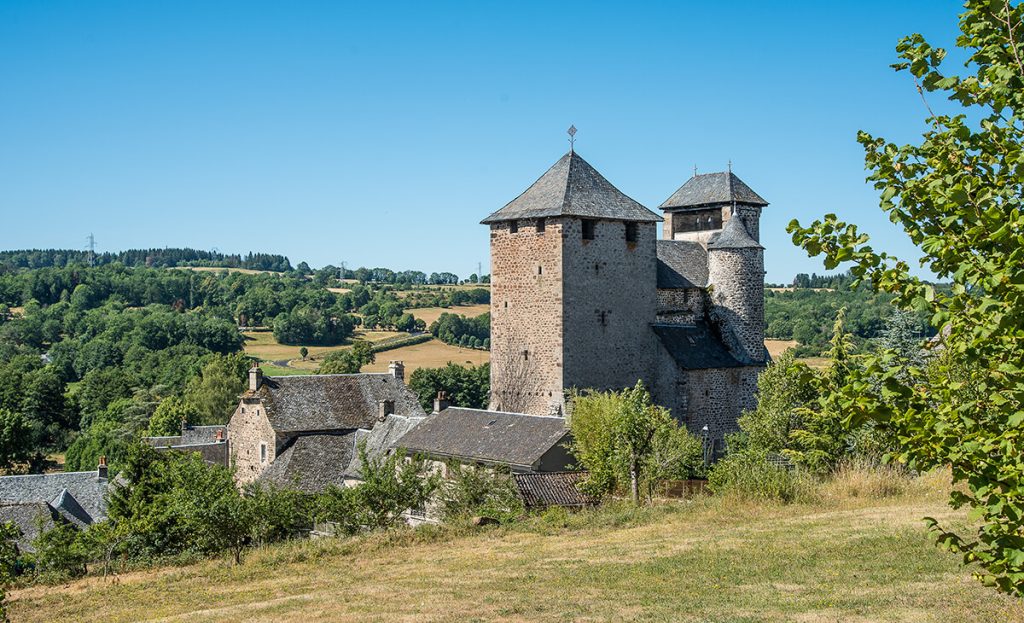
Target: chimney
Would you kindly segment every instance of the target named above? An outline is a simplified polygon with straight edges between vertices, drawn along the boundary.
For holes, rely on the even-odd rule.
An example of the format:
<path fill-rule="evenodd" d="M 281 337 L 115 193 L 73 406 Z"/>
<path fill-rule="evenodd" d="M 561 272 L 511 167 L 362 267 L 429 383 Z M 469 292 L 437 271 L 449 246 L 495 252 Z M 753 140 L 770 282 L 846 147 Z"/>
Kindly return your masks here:
<path fill-rule="evenodd" d="M 395 404 L 394 400 L 384 400 L 379 403 L 379 408 L 378 421 L 382 422 L 386 419 L 388 415 L 394 414 L 395 410 Z"/>
<path fill-rule="evenodd" d="M 249 378 L 249 391 L 257 391 L 260 387 L 262 383 L 263 375 L 258 363 L 254 362 L 253 366 L 250 369 L 248 374 Z"/>
<path fill-rule="evenodd" d="M 443 391 L 439 391 L 434 401 L 434 413 L 438 413 L 446 409 L 450 406 L 450 403 L 447 396 L 447 393 Z"/>
<path fill-rule="evenodd" d="M 404 363 L 401 361 L 391 361 L 389 364 L 389 373 L 394 377 L 400 381 L 404 382 Z"/>
<path fill-rule="evenodd" d="M 224 440 L 224 432 L 221 428 L 216 430 L 216 435 L 215 439 L 216 443 L 222 443 Z"/>
<path fill-rule="evenodd" d="M 106 456 L 101 455 L 99 458 L 99 462 L 97 470 L 97 477 L 99 478 L 106 479 L 108 476 L 108 468 L 107 463 Z"/>

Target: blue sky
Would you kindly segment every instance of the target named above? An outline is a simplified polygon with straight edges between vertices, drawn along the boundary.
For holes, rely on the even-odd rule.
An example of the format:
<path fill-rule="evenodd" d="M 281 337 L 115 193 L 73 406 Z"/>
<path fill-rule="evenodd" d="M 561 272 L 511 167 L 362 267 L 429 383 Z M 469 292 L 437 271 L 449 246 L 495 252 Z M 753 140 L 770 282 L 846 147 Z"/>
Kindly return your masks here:
<path fill-rule="evenodd" d="M 501 3 L 187 2 L 47 2 L 0 1 L 0 248 L 81 248 L 92 231 L 101 250 L 173 246 L 278 252 L 318 267 L 328 263 L 471 273 L 488 258 L 488 231 L 477 222 L 519 194 L 567 150 L 566 127 L 577 125 L 577 151 L 625 193 L 654 209 L 691 175 L 695 163 L 701 172 L 724 170 L 730 159 L 737 174 L 769 201 L 761 226 L 769 281 L 788 282 L 795 273 L 823 270 L 793 246 L 784 230 L 789 220 L 836 212 L 873 235 L 874 245 L 913 258 L 914 248 L 877 207 L 877 193 L 865 184 L 858 128 L 905 143 L 921 134 L 925 112 L 909 76 L 890 70 L 899 36 L 920 31 L 936 44 L 952 47 L 960 4 L 944 0 L 887 2 L 505 2 Z"/>

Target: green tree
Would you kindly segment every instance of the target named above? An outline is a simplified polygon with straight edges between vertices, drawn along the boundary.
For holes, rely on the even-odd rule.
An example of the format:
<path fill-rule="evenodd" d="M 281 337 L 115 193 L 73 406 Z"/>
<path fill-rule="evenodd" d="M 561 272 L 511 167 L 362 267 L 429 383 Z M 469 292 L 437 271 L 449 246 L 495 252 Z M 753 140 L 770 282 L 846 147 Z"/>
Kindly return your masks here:
<path fill-rule="evenodd" d="M 304 347 L 300 347 L 299 351 L 300 357 L 304 360 L 306 359 L 309 353 L 309 351 L 307 347 L 303 346 Z"/>
<path fill-rule="evenodd" d="M 694 437 L 665 410 L 652 404 L 649 393 L 639 380 L 637 385 L 621 392 L 597 392 L 586 395 L 574 395 L 570 424 L 573 437 L 571 452 L 589 473 L 584 486 L 593 494 L 604 494 L 628 490 L 633 502 L 639 505 L 642 493 L 649 497 L 658 483 L 671 478 L 686 478 L 698 471 L 701 458 L 701 442 Z"/>
<path fill-rule="evenodd" d="M 358 374 L 362 367 L 375 361 L 375 356 L 372 345 L 368 342 L 363 340 L 356 340 L 350 349 L 333 352 L 323 360 L 317 371 L 318 374 Z"/>
<path fill-rule="evenodd" d="M 14 463 L 26 461 L 30 457 L 32 446 L 32 437 L 31 430 L 22 414 L 5 409 L 0 409 L 0 468 L 10 468 Z"/>
<path fill-rule="evenodd" d="M 245 389 L 249 360 L 242 354 L 213 356 L 203 368 L 198 376 L 193 378 L 187 385 L 185 393 L 187 404 L 198 413 L 198 422 L 202 424 L 222 424 L 226 422 L 237 405 L 239 396 Z"/>
<path fill-rule="evenodd" d="M 1024 595 L 1024 463 L 1019 459 L 1024 431 L 1024 173 L 1024 43 L 1024 5 L 994 1 L 968 0 L 960 17 L 960 34 L 956 43 L 968 56 L 966 76 L 948 75 L 942 64 L 947 52 L 932 46 L 918 33 L 899 42 L 897 71 L 909 71 L 922 94 L 937 92 L 964 108 L 958 115 L 928 113 L 928 128 L 919 144 L 898 145 L 861 131 L 858 139 L 865 149 L 869 179 L 881 193 L 881 207 L 924 254 L 922 262 L 934 274 L 953 283 L 944 291 L 911 274 L 907 263 L 868 245 L 868 236 L 831 214 L 805 228 L 795 220 L 788 226 L 794 241 L 813 256 L 822 255 L 829 270 L 848 260 L 858 282 L 894 295 L 898 307 L 927 309 L 934 325 L 943 327 L 942 349 L 931 371 L 897 365 L 900 356 L 891 350 L 868 354 L 843 386 L 829 396 L 834 408 L 852 423 L 873 419 L 899 436 L 900 443 L 896 458 L 919 470 L 948 465 L 958 486 L 950 496 L 953 507 L 971 507 L 980 528 L 953 528 L 928 520 L 941 544 L 961 553 L 965 562 L 980 564 L 979 578 L 1003 591 Z"/>
<path fill-rule="evenodd" d="M 19 529 L 13 522 L 5 522 L 0 525 L 0 621 L 7 621 L 6 587 L 12 582 L 15 577 L 18 555 L 17 540 L 21 534 Z"/>
<path fill-rule="evenodd" d="M 408 386 L 418 395 L 422 407 L 428 412 L 432 411 L 434 399 L 439 392 L 445 392 L 453 406 L 482 409 L 487 407 L 489 399 L 490 365 L 486 363 L 478 366 L 463 366 L 452 362 L 441 368 L 417 368 L 410 376 Z"/>
<path fill-rule="evenodd" d="M 147 436 L 172 436 L 180 434 L 182 423 L 197 424 L 200 419 L 199 412 L 191 403 L 180 397 L 173 396 L 164 399 L 160 402 L 148 423 Z"/>

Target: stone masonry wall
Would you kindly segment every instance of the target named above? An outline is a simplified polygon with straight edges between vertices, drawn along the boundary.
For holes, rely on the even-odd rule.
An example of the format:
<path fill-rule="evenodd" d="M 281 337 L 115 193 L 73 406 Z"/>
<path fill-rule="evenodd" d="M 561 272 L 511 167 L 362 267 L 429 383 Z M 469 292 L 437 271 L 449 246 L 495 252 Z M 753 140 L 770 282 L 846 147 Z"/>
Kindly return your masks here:
<path fill-rule="evenodd" d="M 277 451 L 277 437 L 266 416 L 265 410 L 260 399 L 253 397 L 245 397 L 240 402 L 228 423 L 228 438 L 230 442 L 231 460 L 236 469 L 236 480 L 240 485 L 255 481 L 275 458 Z M 260 446 L 261 442 L 267 445 L 267 463 L 260 462 Z"/>
<path fill-rule="evenodd" d="M 544 232 L 537 232 L 537 221 L 518 221 L 516 233 L 511 233 L 507 221 L 491 225 L 491 388 L 490 405 L 492 409 L 545 415 L 562 405 L 562 362 L 563 329 L 562 302 L 562 222 L 558 219 L 546 219 Z"/>
<path fill-rule="evenodd" d="M 684 289 L 658 289 L 657 298 L 656 322 L 663 324 L 679 324 L 692 325 L 695 321 L 704 317 L 708 307 L 707 292 L 701 288 L 688 288 Z"/>
<path fill-rule="evenodd" d="M 711 301 L 713 305 L 712 317 L 722 324 L 727 345 L 737 358 L 746 363 L 759 363 L 764 361 L 764 283 L 763 250 L 754 248 L 734 249 L 713 249 L 709 250 L 709 280 L 712 286 Z"/>
<path fill-rule="evenodd" d="M 582 220 L 571 218 L 565 220 L 563 229 L 564 295 L 564 387 L 616 390 L 634 385 L 638 379 L 648 379 L 652 369 L 656 337 L 649 327 L 656 316 L 656 254 L 655 245 L 657 225 L 653 223 L 637 223 L 637 242 L 626 242 L 626 224 L 620 221 L 596 220 L 593 240 L 582 240 Z"/>

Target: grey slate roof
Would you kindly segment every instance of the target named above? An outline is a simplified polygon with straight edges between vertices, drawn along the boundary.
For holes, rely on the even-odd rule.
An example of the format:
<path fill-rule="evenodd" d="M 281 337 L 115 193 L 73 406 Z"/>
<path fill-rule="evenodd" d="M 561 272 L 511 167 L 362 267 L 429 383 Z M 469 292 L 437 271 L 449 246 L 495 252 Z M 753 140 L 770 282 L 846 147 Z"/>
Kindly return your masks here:
<path fill-rule="evenodd" d="M 224 442 L 213 442 L 211 443 L 181 444 L 179 445 L 153 445 L 154 449 L 159 452 L 173 451 L 182 452 L 196 452 L 200 454 L 204 461 L 211 464 L 228 466 L 229 462 L 228 457 L 228 444 Z"/>
<path fill-rule="evenodd" d="M 546 473 L 524 473 L 512 475 L 519 494 L 526 508 L 545 508 L 551 506 L 560 506 L 573 508 L 593 505 L 596 501 L 579 491 L 578 485 L 587 477 L 587 472 L 548 472 Z"/>
<path fill-rule="evenodd" d="M 558 161 L 532 185 L 519 196 L 483 220 L 484 225 L 503 221 L 561 216 L 646 222 L 660 222 L 662 218 L 616 188 L 579 155 L 571 151 Z"/>
<path fill-rule="evenodd" d="M 355 453 L 356 432 L 340 435 L 318 434 L 297 436 L 289 447 L 279 454 L 260 476 L 258 482 L 263 483 L 272 483 L 282 487 L 295 488 L 306 493 L 319 493 L 330 485 L 343 486 L 347 469 Z"/>
<path fill-rule="evenodd" d="M 656 240 L 657 262 L 657 289 L 666 289 L 703 288 L 707 286 L 708 278 L 708 269 L 707 252 L 698 241 Z"/>
<path fill-rule="evenodd" d="M 201 444 L 215 442 L 219 430 L 223 439 L 227 439 L 227 425 L 208 425 L 206 426 L 183 426 L 180 445 Z"/>
<path fill-rule="evenodd" d="M 82 507 L 74 497 L 68 490 L 64 489 L 49 505 L 65 519 L 80 528 L 84 528 L 92 523 L 92 518 Z"/>
<path fill-rule="evenodd" d="M 50 530 L 60 518 L 59 514 L 46 502 L 0 502 L 0 523 L 12 522 L 19 528 L 21 535 L 16 541 L 20 551 L 30 553 L 36 551 L 32 544 L 42 531 Z"/>
<path fill-rule="evenodd" d="M 403 436 L 396 444 L 414 454 L 422 453 L 437 458 L 454 458 L 462 460 L 487 462 L 513 466 L 532 467 L 549 451 L 563 441 L 568 434 L 564 418 L 451 407 L 428 416 L 417 426 Z"/>
<path fill-rule="evenodd" d="M 95 522 L 106 518 L 106 494 L 109 481 L 105 478 L 99 478 L 96 470 L 88 472 L 70 472 L 0 477 L 0 503 L 23 502 L 50 502 L 58 499 L 65 490 L 70 493 L 81 508 Z"/>
<path fill-rule="evenodd" d="M 692 177 L 659 206 L 663 210 L 681 209 L 733 203 L 765 207 L 769 204 L 734 174 L 730 172 L 715 173 L 696 175 Z"/>
<path fill-rule="evenodd" d="M 739 218 L 733 217 L 726 222 L 721 232 L 711 239 L 708 243 L 708 249 L 741 249 L 745 248 L 762 249 L 764 248 L 752 238 L 748 233 Z"/>
<path fill-rule="evenodd" d="M 382 422 L 378 422 L 369 430 L 360 429 L 356 433 L 356 449 L 360 443 L 365 443 L 366 451 L 369 456 L 374 457 L 385 455 L 394 449 L 396 442 L 406 433 L 423 421 L 424 417 L 407 417 L 390 415 Z M 362 477 L 362 464 L 358 451 L 356 451 L 346 471 L 346 476 L 359 479 Z"/>
<path fill-rule="evenodd" d="M 393 399 L 395 405 L 394 413 L 401 415 L 424 416 L 423 411 L 415 394 L 390 373 L 366 374 L 265 377 L 256 393 L 262 400 L 270 423 L 276 432 L 289 432 L 367 429 L 372 427 L 378 416 L 380 402 Z"/>
<path fill-rule="evenodd" d="M 697 321 L 694 326 L 658 324 L 651 325 L 653 330 L 679 367 L 686 370 L 737 367 L 745 365 L 730 354 L 725 346 L 704 321 Z"/>

